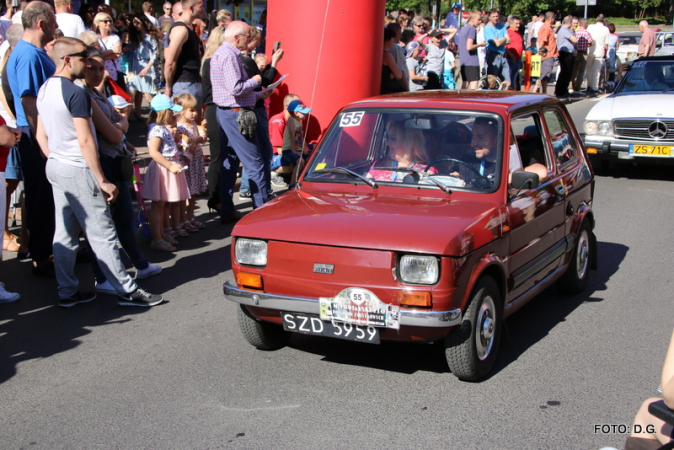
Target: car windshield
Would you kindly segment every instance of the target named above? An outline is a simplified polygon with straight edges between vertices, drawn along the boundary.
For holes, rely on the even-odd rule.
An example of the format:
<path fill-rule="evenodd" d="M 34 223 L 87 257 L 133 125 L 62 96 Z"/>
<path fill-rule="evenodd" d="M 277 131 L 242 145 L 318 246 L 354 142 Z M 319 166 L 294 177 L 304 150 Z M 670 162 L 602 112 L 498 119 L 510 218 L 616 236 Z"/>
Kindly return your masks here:
<path fill-rule="evenodd" d="M 653 92 L 661 92 L 669 89 L 674 88 L 674 60 L 658 61 L 654 59 L 649 61 L 636 61 L 631 65 L 631 69 L 627 73 L 625 79 L 620 85 L 616 93 Z"/>
<path fill-rule="evenodd" d="M 376 188 L 380 185 L 394 185 L 418 188 L 440 189 L 450 194 L 453 189 L 487 192 L 495 190 L 499 186 L 502 163 L 503 127 L 501 118 L 494 114 L 472 111 L 423 110 L 411 109 L 352 109 L 341 113 L 335 120 L 320 145 L 309 169 L 305 175 L 305 180 L 316 182 L 361 183 Z"/>
<path fill-rule="evenodd" d="M 639 35 L 619 35 L 620 46 L 625 45 L 639 44 L 639 43 L 641 39 L 641 34 L 637 34 Z"/>

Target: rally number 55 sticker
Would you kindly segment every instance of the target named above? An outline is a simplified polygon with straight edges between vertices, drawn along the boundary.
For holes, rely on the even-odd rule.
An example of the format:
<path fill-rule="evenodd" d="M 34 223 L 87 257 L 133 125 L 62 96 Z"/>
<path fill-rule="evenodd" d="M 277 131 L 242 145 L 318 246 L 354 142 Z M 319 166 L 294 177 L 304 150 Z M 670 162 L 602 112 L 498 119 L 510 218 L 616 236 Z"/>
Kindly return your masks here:
<path fill-rule="evenodd" d="M 340 127 L 348 127 L 359 126 L 364 115 L 364 112 L 350 112 L 342 115 L 340 122 Z"/>

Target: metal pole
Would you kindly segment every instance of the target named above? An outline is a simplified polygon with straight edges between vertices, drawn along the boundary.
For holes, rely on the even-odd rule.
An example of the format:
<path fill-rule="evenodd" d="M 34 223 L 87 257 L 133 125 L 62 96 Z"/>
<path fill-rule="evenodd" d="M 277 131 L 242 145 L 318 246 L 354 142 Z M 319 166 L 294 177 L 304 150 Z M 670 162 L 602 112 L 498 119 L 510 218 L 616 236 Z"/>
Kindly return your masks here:
<path fill-rule="evenodd" d="M 584 18 L 587 19 L 588 15 L 588 4 L 589 0 L 585 0 L 584 14 Z"/>

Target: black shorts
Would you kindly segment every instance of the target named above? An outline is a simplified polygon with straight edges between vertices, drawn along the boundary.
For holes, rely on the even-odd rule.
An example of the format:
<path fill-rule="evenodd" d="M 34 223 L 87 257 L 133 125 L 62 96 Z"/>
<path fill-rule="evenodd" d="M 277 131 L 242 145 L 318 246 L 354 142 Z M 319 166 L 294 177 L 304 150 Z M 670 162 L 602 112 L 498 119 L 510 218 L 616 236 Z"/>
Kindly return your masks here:
<path fill-rule="evenodd" d="M 478 81 L 480 77 L 480 71 L 479 66 L 471 66 L 461 65 L 461 76 L 464 81 L 469 82 Z"/>

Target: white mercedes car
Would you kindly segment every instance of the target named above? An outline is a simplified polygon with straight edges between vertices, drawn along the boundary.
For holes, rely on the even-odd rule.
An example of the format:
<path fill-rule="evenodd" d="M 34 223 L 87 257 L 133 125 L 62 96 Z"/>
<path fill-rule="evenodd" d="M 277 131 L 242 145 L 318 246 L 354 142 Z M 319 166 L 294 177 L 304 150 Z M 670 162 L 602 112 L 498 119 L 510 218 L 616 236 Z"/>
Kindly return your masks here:
<path fill-rule="evenodd" d="M 612 93 L 599 101 L 590 111 L 584 121 L 584 141 L 589 155 L 595 169 L 606 170 L 611 160 L 628 160 L 640 163 L 674 163 L 674 55 L 645 57 L 632 62 L 627 71 Z"/>

